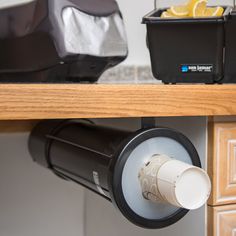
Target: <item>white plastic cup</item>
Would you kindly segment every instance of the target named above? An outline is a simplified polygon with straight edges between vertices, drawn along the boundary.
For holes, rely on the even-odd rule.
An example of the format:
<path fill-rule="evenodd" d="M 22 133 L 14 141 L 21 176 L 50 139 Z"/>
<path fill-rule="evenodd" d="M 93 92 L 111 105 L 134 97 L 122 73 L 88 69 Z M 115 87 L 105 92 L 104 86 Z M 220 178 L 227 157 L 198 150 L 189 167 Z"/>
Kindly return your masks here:
<path fill-rule="evenodd" d="M 141 182 L 142 190 L 149 193 L 143 196 L 154 202 L 161 202 L 168 203 L 172 205 L 190 210 L 198 209 L 206 203 L 210 195 L 211 191 L 211 183 L 208 174 L 202 169 L 185 163 L 163 155 L 157 155 L 152 158 L 150 164 L 145 167 L 140 171 L 140 175 L 139 177 Z"/>
<path fill-rule="evenodd" d="M 211 183 L 209 177 L 206 172 L 202 169 L 182 162 L 177 160 L 173 160 L 165 163 L 161 166 L 157 175 L 158 184 L 158 188 L 163 198 L 169 203 L 176 206 L 187 209 L 192 210 L 197 209 L 203 206 L 207 201 L 210 195 L 211 191 Z"/>

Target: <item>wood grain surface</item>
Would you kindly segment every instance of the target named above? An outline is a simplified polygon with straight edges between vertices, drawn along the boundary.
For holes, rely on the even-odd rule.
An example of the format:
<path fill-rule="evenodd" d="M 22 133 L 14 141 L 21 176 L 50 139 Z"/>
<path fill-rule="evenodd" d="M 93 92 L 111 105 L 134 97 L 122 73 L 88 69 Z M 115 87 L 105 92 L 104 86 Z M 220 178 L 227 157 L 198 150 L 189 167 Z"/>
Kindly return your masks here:
<path fill-rule="evenodd" d="M 60 85 L 42 84 L 32 85 L 2 84 L 0 87 L 0 120 L 21 120 L 44 119 L 71 118 L 106 118 L 129 117 L 150 117 L 179 116 L 207 116 L 236 115 L 236 85 L 146 85 L 142 84 L 124 85 L 113 85 L 109 84 L 105 85 L 98 84 L 84 85 Z"/>
<path fill-rule="evenodd" d="M 208 229 L 208 236 L 234 236 L 236 232 L 236 205 L 225 205 L 227 206 L 212 207 L 208 207 L 208 221 L 207 225 Z"/>
<path fill-rule="evenodd" d="M 1 121 L 0 119 L 0 134 L 8 133 L 6 134 L 13 133 L 17 133 L 30 132 L 33 128 L 39 121 L 35 120 L 25 120 L 19 121 L 15 120 L 9 121 Z"/>
<path fill-rule="evenodd" d="M 208 126 L 208 136 L 209 134 L 208 143 L 208 173 L 211 179 L 212 183 L 212 193 L 210 198 L 208 204 L 213 206 L 222 205 L 232 204 L 236 204 L 236 141 L 236 122 L 210 122 Z"/>

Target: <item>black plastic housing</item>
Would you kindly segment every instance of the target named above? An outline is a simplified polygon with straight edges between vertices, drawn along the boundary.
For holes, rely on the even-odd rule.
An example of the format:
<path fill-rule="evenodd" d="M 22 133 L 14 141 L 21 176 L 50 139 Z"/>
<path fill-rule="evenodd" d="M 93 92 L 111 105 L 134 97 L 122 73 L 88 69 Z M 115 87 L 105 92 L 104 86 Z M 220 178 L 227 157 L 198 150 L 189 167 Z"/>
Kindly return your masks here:
<path fill-rule="evenodd" d="M 147 25 L 147 40 L 150 52 L 153 73 L 154 77 L 161 80 L 165 83 L 213 83 L 221 81 L 223 77 L 223 59 L 224 37 L 224 29 L 225 17 L 217 18 L 202 18 L 164 19 L 159 17 L 165 9 L 153 11 L 143 18 L 143 23 Z M 193 70 L 189 70 L 190 67 L 194 68 Z M 205 68 L 202 71 L 201 68 Z"/>
<path fill-rule="evenodd" d="M 97 125 L 88 120 L 52 120 L 41 122 L 34 128 L 30 136 L 29 143 L 29 151 L 34 161 L 43 166 L 50 169 L 57 175 L 64 179 L 73 181 L 89 189 L 110 201 L 115 205 L 128 220 L 141 227 L 148 228 L 162 228 L 174 224 L 187 214 L 188 210 L 179 208 L 173 213 L 167 217 L 160 219 L 147 219 L 135 213 L 135 210 L 130 207 L 126 200 L 123 190 L 122 180 L 123 170 L 133 150 L 142 143 L 150 139 L 157 137 L 167 137 L 173 139 L 184 147 L 189 154 L 192 164 L 196 166 L 201 167 L 200 159 L 196 150 L 192 143 L 182 134 L 174 130 L 166 128 L 147 128 L 132 132 L 120 129 L 116 129 Z"/>
<path fill-rule="evenodd" d="M 91 83 L 96 82 L 103 73 L 108 69 L 116 65 L 125 60 L 127 56 L 100 57 L 92 55 L 78 54 L 74 54 L 62 56 L 58 46 L 64 39 L 58 36 L 57 22 L 52 16 L 53 14 L 61 20 L 60 11 L 54 13 L 53 5 L 53 1 L 47 0 L 39 0 L 23 4 L 0 9 L 0 19 L 1 23 L 0 32 L 0 83 L 77 83 L 84 82 Z M 88 14 L 98 17 L 110 15 L 114 13 L 121 13 L 115 0 L 104 0 L 102 4 L 97 0 L 90 0 L 86 1 L 80 0 L 58 0 L 58 7 L 61 3 L 61 8 L 69 6 L 73 6 Z"/>
<path fill-rule="evenodd" d="M 95 125 L 85 120 L 75 121 L 68 120 L 64 121 L 47 121 L 39 123 L 32 132 L 29 142 L 29 150 L 34 160 L 38 163 L 53 170 L 57 174 L 67 179 L 70 179 L 80 184 L 106 198 L 109 199 L 111 198 L 108 188 L 108 182 L 109 168 L 114 157 L 114 155 L 120 145 L 130 134 L 130 132 L 98 126 Z M 95 185 L 93 173 L 98 173 L 99 186 Z"/>
<path fill-rule="evenodd" d="M 236 83 L 236 7 L 231 13 L 227 22 L 226 20 L 225 27 L 225 62 L 224 67 L 225 65 L 224 72 L 224 78 L 223 82 L 226 83 Z"/>

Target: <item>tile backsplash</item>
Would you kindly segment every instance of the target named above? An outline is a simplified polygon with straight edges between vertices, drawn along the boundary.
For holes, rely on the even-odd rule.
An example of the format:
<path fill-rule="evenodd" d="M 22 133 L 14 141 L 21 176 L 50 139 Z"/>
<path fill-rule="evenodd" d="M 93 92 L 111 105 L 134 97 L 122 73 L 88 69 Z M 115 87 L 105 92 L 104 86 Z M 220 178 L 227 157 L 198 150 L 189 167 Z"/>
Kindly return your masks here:
<path fill-rule="evenodd" d="M 130 66 L 122 65 L 113 68 L 105 72 L 101 78 L 99 79 L 99 83 L 118 83 L 122 84 L 123 83 L 158 83 L 158 80 L 155 79 L 152 74 L 150 66 Z"/>

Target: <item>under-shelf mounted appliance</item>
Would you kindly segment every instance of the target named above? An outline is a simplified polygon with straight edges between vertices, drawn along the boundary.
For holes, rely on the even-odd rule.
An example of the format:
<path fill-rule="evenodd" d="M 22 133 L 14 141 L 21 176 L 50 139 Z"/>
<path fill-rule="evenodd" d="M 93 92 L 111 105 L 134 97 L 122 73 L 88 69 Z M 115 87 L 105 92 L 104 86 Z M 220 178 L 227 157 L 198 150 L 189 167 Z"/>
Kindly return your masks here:
<path fill-rule="evenodd" d="M 29 149 L 33 159 L 39 164 L 49 169 L 64 179 L 73 181 L 93 191 L 113 203 L 128 220 L 141 227 L 148 228 L 161 228 L 169 226 L 177 222 L 187 214 L 189 210 L 193 210 L 199 208 L 205 204 L 211 192 L 211 184 L 208 175 L 201 167 L 201 163 L 195 147 L 187 137 L 177 131 L 167 128 L 155 127 L 147 123 L 139 130 L 135 132 L 97 125 L 88 120 L 51 120 L 41 122 L 33 129 L 29 141 Z"/>
<path fill-rule="evenodd" d="M 72 82 L 96 82 L 105 70 L 118 64 L 126 58 L 128 53 L 127 39 L 123 19 L 118 5 L 115 0 L 39 0 L 11 0 L 0 2 L 0 67 L 0 82 L 45 82 L 49 83 Z"/>

